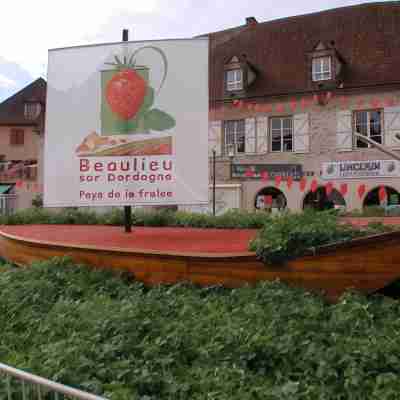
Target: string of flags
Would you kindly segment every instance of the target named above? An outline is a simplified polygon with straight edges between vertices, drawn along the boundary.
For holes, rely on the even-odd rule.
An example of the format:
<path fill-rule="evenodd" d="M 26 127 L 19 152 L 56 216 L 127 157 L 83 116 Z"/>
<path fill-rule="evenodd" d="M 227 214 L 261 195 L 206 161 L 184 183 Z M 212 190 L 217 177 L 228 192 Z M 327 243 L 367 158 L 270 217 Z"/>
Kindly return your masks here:
<path fill-rule="evenodd" d="M 15 184 L 15 187 L 22 190 L 30 191 L 36 193 L 42 193 L 43 191 L 43 184 L 36 183 L 23 181 L 24 180 L 17 180 Z"/>
<path fill-rule="evenodd" d="M 342 109 L 348 109 L 350 105 L 350 101 L 349 97 L 341 95 L 339 96 L 335 95 L 331 92 L 326 92 L 324 95 L 320 94 L 315 94 L 311 97 L 304 97 L 300 99 L 290 99 L 288 103 L 278 103 L 274 105 L 265 103 L 258 103 L 253 100 L 234 99 L 231 104 L 233 108 L 243 109 L 251 111 L 270 113 L 274 111 L 280 113 L 287 111 L 289 109 L 294 113 L 297 109 L 304 110 L 314 105 L 323 103 L 326 104 L 333 99 Z M 385 107 L 392 107 L 399 104 L 399 100 L 392 96 L 386 96 L 384 97 L 373 97 L 368 100 L 364 97 L 360 98 L 355 101 L 355 105 L 359 108 L 366 107 L 376 108 Z M 322 101 L 320 96 L 324 96 Z"/>
<path fill-rule="evenodd" d="M 325 192 L 328 197 L 329 197 L 335 189 L 344 197 L 349 193 L 349 184 L 345 183 L 341 183 L 337 188 L 334 183 L 330 181 L 322 184 L 314 177 L 310 182 L 305 175 L 298 182 L 299 191 L 304 192 L 309 186 L 309 190 L 314 194 L 320 188 L 324 188 Z M 282 188 L 283 181 L 285 181 L 287 189 L 291 190 L 295 181 L 292 176 L 287 176 L 276 175 L 273 179 L 273 183 L 276 188 Z M 361 200 L 367 192 L 367 184 L 363 183 L 357 185 L 357 195 Z M 388 196 L 385 185 L 379 186 L 378 195 L 380 200 L 384 201 Z M 270 180 L 270 177 L 267 171 L 263 171 L 260 173 L 261 181 L 265 182 Z M 245 172 L 245 177 L 255 177 L 255 172 L 249 167 Z M 269 204 L 266 195 L 264 197 L 264 203 Z"/>

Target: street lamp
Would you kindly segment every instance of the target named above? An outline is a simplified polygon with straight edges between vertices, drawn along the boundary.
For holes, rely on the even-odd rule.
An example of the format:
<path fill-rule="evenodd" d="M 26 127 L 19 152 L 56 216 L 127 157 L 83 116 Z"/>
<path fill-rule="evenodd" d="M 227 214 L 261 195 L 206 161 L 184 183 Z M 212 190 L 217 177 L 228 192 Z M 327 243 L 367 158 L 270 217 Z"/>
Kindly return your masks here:
<path fill-rule="evenodd" d="M 230 148 L 228 154 L 229 159 L 230 163 L 230 177 L 232 180 L 233 176 L 233 166 L 234 152 L 232 148 Z"/>
<path fill-rule="evenodd" d="M 212 201 L 213 216 L 217 215 L 216 214 L 216 197 L 215 199 L 216 193 L 216 151 L 215 147 L 212 151 L 212 155 L 213 177 L 213 183 L 212 187 L 213 191 L 213 203 Z"/>

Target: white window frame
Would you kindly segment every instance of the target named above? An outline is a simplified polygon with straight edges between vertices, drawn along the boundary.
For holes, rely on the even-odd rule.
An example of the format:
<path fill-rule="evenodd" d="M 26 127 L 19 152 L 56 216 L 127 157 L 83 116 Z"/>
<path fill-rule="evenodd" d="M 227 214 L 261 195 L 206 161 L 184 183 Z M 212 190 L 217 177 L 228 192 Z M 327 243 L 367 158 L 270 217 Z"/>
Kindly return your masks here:
<path fill-rule="evenodd" d="M 224 152 L 227 157 L 232 153 L 234 155 L 240 155 L 246 153 L 246 128 L 245 119 L 239 120 L 228 120 L 224 121 Z M 244 145 L 243 151 L 238 151 L 238 147 L 240 143 L 238 141 L 238 134 L 243 132 L 243 147 Z M 234 143 L 228 143 L 228 137 L 233 135 Z M 228 132 L 228 128 L 233 126 L 233 132 Z M 243 130 L 238 129 L 241 123 L 243 127 Z"/>
<path fill-rule="evenodd" d="M 312 59 L 312 80 L 315 82 L 323 81 L 332 79 L 332 57 L 330 56 L 323 56 L 321 57 L 316 57 Z M 323 61 L 328 60 L 327 64 Z"/>
<path fill-rule="evenodd" d="M 357 125 L 357 113 L 359 113 L 363 112 L 367 113 L 367 137 L 372 139 L 371 136 L 379 136 L 377 135 L 371 135 L 371 131 L 370 114 L 372 112 L 376 112 L 380 113 L 380 131 L 381 143 L 379 144 L 384 144 L 383 118 L 383 110 L 381 109 L 371 109 L 367 110 L 357 110 L 353 112 L 353 148 L 356 149 L 363 149 L 370 148 L 374 147 L 369 143 L 365 144 L 368 146 L 362 147 L 357 145 L 357 141 L 360 140 L 355 136 Z"/>
<path fill-rule="evenodd" d="M 278 153 L 290 153 L 294 152 L 294 125 L 293 116 L 278 116 L 274 117 L 270 117 L 269 121 L 269 125 L 270 141 L 269 139 L 271 152 Z M 290 119 L 291 141 L 292 143 L 291 150 L 285 150 L 284 147 L 284 137 L 283 120 L 285 120 L 286 119 Z M 280 129 L 279 127 L 280 135 L 280 150 L 273 150 L 273 131 L 274 131 L 278 130 L 272 128 L 272 124 L 273 120 L 280 120 Z"/>
<path fill-rule="evenodd" d="M 229 91 L 235 91 L 242 90 L 243 88 L 243 70 L 240 68 L 236 68 L 234 69 L 230 69 L 226 71 L 225 72 L 226 90 Z M 229 78 L 231 74 L 233 78 L 230 82 Z"/>

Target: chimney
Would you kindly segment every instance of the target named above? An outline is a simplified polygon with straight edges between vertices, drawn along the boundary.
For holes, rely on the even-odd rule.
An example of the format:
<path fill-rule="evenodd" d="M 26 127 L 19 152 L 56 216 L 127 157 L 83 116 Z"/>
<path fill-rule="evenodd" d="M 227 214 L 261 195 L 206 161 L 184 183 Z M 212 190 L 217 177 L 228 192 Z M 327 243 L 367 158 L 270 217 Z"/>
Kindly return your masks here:
<path fill-rule="evenodd" d="M 256 18 L 254 17 L 247 17 L 246 20 L 246 26 L 254 26 L 258 24 L 258 22 Z"/>

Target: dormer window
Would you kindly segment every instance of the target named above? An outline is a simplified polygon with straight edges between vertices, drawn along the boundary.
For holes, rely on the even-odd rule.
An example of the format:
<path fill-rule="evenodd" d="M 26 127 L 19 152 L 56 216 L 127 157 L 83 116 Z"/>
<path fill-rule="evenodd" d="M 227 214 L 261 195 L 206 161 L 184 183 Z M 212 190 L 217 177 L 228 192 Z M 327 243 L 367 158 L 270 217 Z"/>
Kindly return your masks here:
<path fill-rule="evenodd" d="M 312 63 L 312 78 L 313 82 L 328 80 L 332 79 L 332 64 L 331 60 L 332 60 L 330 56 L 325 56 L 327 57 L 321 57 L 313 58 Z"/>
<path fill-rule="evenodd" d="M 307 71 L 308 81 L 308 85 L 310 89 L 321 91 L 331 90 L 336 88 L 343 84 L 345 64 L 344 60 L 338 51 L 335 46 L 335 42 L 332 40 L 328 42 L 321 41 L 309 51 L 307 55 L 308 61 Z"/>
<path fill-rule="evenodd" d="M 244 54 L 240 56 L 234 56 L 228 59 L 224 65 L 224 94 L 227 98 L 231 98 L 235 96 L 243 96 L 249 88 L 253 83 L 256 78 L 256 72 L 254 68 L 247 59 L 246 55 Z"/>
<path fill-rule="evenodd" d="M 228 91 L 238 91 L 243 89 L 243 74 L 242 69 L 238 68 L 237 69 L 233 69 L 225 71 L 225 75 L 226 89 Z"/>

